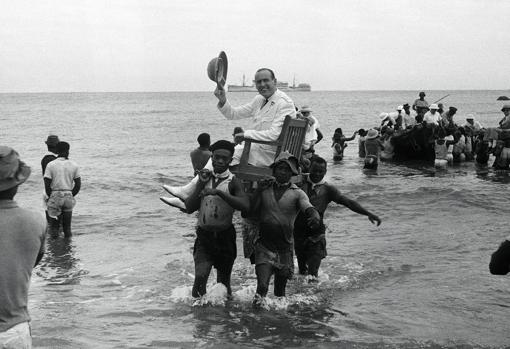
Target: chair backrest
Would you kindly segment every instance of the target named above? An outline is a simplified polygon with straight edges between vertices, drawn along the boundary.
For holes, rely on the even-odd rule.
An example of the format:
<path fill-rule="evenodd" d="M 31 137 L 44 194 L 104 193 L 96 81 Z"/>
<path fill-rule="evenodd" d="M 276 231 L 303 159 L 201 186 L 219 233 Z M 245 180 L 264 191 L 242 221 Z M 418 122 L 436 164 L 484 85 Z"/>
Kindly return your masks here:
<path fill-rule="evenodd" d="M 282 127 L 282 131 L 278 140 L 276 153 L 276 157 L 282 152 L 288 151 L 292 154 L 299 160 L 303 149 L 303 143 L 305 139 L 306 132 L 307 126 L 307 121 L 302 119 L 296 119 L 286 116 L 284 123 Z"/>

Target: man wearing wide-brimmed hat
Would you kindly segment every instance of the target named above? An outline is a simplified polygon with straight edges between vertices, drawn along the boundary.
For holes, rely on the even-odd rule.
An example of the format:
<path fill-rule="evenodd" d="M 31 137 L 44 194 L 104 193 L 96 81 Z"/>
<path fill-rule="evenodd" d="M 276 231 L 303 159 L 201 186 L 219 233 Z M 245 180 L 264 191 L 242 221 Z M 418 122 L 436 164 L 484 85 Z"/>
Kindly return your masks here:
<path fill-rule="evenodd" d="M 39 262 L 43 255 L 46 223 L 41 215 L 19 207 L 14 200 L 19 185 L 26 181 L 30 174 L 30 168 L 21 161 L 17 152 L 8 146 L 0 146 L 0 348 L 31 348 L 31 340 L 29 324 L 30 319 L 27 308 L 29 283 L 33 267 Z"/>
<path fill-rule="evenodd" d="M 431 109 L 426 113 L 425 114 L 423 120 L 427 125 L 433 125 L 438 126 L 440 121 L 441 121 L 441 117 L 439 113 L 437 112 L 439 108 L 437 104 L 431 104 L 429 109 Z"/>

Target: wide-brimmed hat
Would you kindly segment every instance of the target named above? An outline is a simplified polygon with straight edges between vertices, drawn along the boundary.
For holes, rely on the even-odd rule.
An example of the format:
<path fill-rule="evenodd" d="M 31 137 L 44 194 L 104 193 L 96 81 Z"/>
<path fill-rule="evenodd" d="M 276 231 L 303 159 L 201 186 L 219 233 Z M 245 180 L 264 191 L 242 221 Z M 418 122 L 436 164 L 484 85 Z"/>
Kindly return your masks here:
<path fill-rule="evenodd" d="M 377 137 L 378 137 L 379 134 L 377 130 L 373 129 L 369 129 L 371 130 L 368 130 L 368 132 L 366 136 L 366 139 L 373 139 Z"/>
<path fill-rule="evenodd" d="M 510 104 L 506 104 L 502 107 L 501 111 L 508 110 L 510 110 Z"/>
<path fill-rule="evenodd" d="M 403 106 L 404 110 L 406 108 L 410 108 L 410 105 L 407 103 L 406 102 Z"/>
<path fill-rule="evenodd" d="M 385 112 L 383 112 L 379 115 L 380 119 L 384 119 L 389 116 L 389 114 Z"/>
<path fill-rule="evenodd" d="M 57 143 L 59 143 L 59 139 L 57 135 L 50 134 L 45 142 L 48 146 L 56 146 Z"/>
<path fill-rule="evenodd" d="M 311 113 L 312 111 L 312 110 L 309 106 L 305 105 L 304 107 L 303 105 L 299 111 L 302 113 L 306 112 Z"/>
<path fill-rule="evenodd" d="M 291 170 L 294 175 L 298 175 L 299 174 L 298 167 L 298 161 L 296 157 L 289 152 L 286 151 L 279 154 L 277 158 L 275 159 L 274 163 L 270 165 L 270 168 L 272 168 L 281 162 L 284 162 L 288 164 Z"/>
<path fill-rule="evenodd" d="M 399 107 L 398 105 L 396 110 L 399 111 L 403 110 L 403 105 L 399 105 Z"/>
<path fill-rule="evenodd" d="M 466 116 L 466 120 L 471 120 L 475 121 L 476 120 L 474 115 L 473 114 L 469 114 Z"/>
<path fill-rule="evenodd" d="M 431 104 L 429 107 L 430 110 L 438 110 L 439 108 L 437 104 Z"/>
<path fill-rule="evenodd" d="M 223 87 L 225 86 L 226 82 L 228 66 L 228 62 L 227 57 L 224 51 L 221 51 L 218 56 L 212 59 L 209 63 L 207 69 L 207 74 L 210 79 Z"/>
<path fill-rule="evenodd" d="M 13 149 L 9 147 L 5 146 L 0 146 L 0 191 L 4 191 L 14 187 L 21 184 L 26 181 L 29 176 L 31 172 L 31 168 L 19 159 L 19 154 Z"/>

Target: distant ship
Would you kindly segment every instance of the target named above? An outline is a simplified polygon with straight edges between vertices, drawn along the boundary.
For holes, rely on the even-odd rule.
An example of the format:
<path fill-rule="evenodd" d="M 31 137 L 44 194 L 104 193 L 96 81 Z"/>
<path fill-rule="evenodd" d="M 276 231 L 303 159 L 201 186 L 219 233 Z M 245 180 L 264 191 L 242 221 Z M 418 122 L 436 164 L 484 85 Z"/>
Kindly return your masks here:
<path fill-rule="evenodd" d="M 289 92 L 294 92 L 292 91 L 301 92 L 310 92 L 311 88 L 310 84 L 305 83 L 301 83 L 296 86 L 295 83 L 295 78 L 291 87 L 287 82 L 281 82 L 277 81 L 277 88 L 282 91 Z M 228 92 L 257 92 L 257 90 L 253 83 L 250 85 L 246 85 L 245 80 L 245 75 L 243 75 L 243 85 L 228 85 Z"/>

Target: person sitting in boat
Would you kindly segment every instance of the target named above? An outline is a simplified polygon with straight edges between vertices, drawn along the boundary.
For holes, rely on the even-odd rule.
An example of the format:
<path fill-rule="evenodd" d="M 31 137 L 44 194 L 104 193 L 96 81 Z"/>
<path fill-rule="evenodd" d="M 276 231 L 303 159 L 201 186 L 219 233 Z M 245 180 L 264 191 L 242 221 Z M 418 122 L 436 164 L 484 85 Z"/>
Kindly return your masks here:
<path fill-rule="evenodd" d="M 452 129 L 456 127 L 456 125 L 453 119 L 453 117 L 456 113 L 457 112 L 457 108 L 452 106 L 450 106 L 448 110 L 449 111 L 444 112 L 441 117 L 442 121 L 442 126 L 447 129 Z"/>
<path fill-rule="evenodd" d="M 250 209 L 250 202 L 241 182 L 229 171 L 229 164 L 231 163 L 234 151 L 234 144 L 226 140 L 219 140 L 210 146 L 213 171 L 202 169 L 199 174 L 199 180 L 193 192 L 185 201 L 187 213 L 192 213 L 198 210 L 198 220 L 196 230 L 196 238 L 193 250 L 193 257 L 195 265 L 195 277 L 192 292 L 192 297 L 202 297 L 206 292 L 206 285 L 212 267 L 217 268 L 217 282 L 224 284 L 230 296 L 231 290 L 230 282 L 232 267 L 237 254 L 236 243 L 236 231 L 232 223 L 232 219 L 234 210 L 246 211 Z"/>
<path fill-rule="evenodd" d="M 312 159 L 309 175 L 304 177 L 302 183 L 298 184 L 302 190 L 306 193 L 311 203 L 318 211 L 320 215 L 320 229 L 314 231 L 309 227 L 306 214 L 299 212 L 294 224 L 294 248 L 298 263 L 299 273 L 303 275 L 310 275 L 316 278 L 322 260 L 327 255 L 326 248 L 326 241 L 324 219 L 324 215 L 329 203 L 333 202 L 342 205 L 359 214 L 367 216 L 370 222 L 379 226 L 382 220 L 377 216 L 364 208 L 357 202 L 342 195 L 338 189 L 324 180 L 327 170 L 327 161 L 324 159 L 315 155 Z"/>
<path fill-rule="evenodd" d="M 395 118 L 395 123 L 394 128 L 395 130 L 399 130 L 404 128 L 404 122 L 403 117 L 404 117 L 402 112 L 403 110 L 403 105 L 398 105 L 396 111 L 397 111 L 397 115 Z"/>
<path fill-rule="evenodd" d="M 429 104 L 425 99 L 426 94 L 423 91 L 419 93 L 419 98 L 414 101 L 412 108 L 415 111 L 419 114 L 422 112 L 424 113 L 429 108 Z"/>
<path fill-rule="evenodd" d="M 345 142 L 349 141 L 354 140 L 355 137 L 357 133 L 357 131 L 355 131 L 351 137 L 345 137 L 341 128 L 337 128 L 334 133 L 333 138 L 332 136 L 333 160 L 336 161 L 341 161 L 343 158 L 345 148 L 349 145 Z"/>
<path fill-rule="evenodd" d="M 298 161 L 293 155 L 287 152 L 282 152 L 271 166 L 274 176 L 260 181 L 252 199 L 252 212 L 259 212 L 259 237 L 255 244 L 254 258 L 257 281 L 256 294 L 252 304 L 257 307 L 263 306 L 265 298 L 268 292 L 271 277 L 274 273 L 274 295 L 278 297 L 285 296 L 286 283 L 293 275 L 294 270 L 293 255 L 293 246 L 294 242 L 293 235 L 294 223 L 297 215 L 300 211 L 305 213 L 309 227 L 313 231 L 320 229 L 320 215 L 310 202 L 306 194 L 294 184 L 290 182 L 291 177 L 298 174 Z"/>
<path fill-rule="evenodd" d="M 379 132 L 375 129 L 370 129 L 367 133 L 365 141 L 365 155 L 366 153 L 364 164 L 364 169 L 369 169 L 376 170 L 378 166 L 378 163 L 381 149 L 383 149 L 383 146 L 379 138 Z"/>
<path fill-rule="evenodd" d="M 406 102 L 403 106 L 403 110 L 404 110 L 403 114 L 405 129 L 413 128 L 416 124 L 416 115 L 415 111 L 411 112 L 410 105 Z"/>
<path fill-rule="evenodd" d="M 381 151 L 380 156 L 381 160 L 392 160 L 394 155 L 394 146 L 392 143 L 392 138 L 394 133 L 394 129 L 390 127 L 383 127 L 381 130 L 381 135 L 382 135 L 381 139 L 382 145 L 383 150 Z"/>
<path fill-rule="evenodd" d="M 234 136 L 236 145 L 232 165 L 238 164 L 243 150 L 243 144 L 240 144 L 244 138 L 248 138 L 265 141 L 276 141 L 281 132 L 285 117 L 289 114 L 292 118 L 296 117 L 295 105 L 290 97 L 276 87 L 277 80 L 273 71 L 267 68 L 260 68 L 255 74 L 255 84 L 259 94 L 253 98 L 251 102 L 237 107 L 232 106 L 227 99 L 225 90 L 219 83 L 213 94 L 218 98 L 217 108 L 226 119 L 233 120 L 251 118 L 251 123 L 247 130 Z M 273 162 L 276 152 L 276 146 L 255 143 L 251 145 L 250 154 L 248 162 L 255 166 L 269 166 Z M 182 187 L 163 185 L 164 189 L 177 198 L 184 200 L 192 191 L 198 180 L 197 175 L 191 182 Z M 205 168 L 209 169 L 213 168 L 210 161 Z M 175 202 L 177 207 L 182 204 Z"/>
<path fill-rule="evenodd" d="M 465 128 L 470 128 L 472 131 L 472 133 L 477 134 L 481 130 L 483 129 L 483 125 L 478 121 L 476 119 L 474 115 L 472 114 L 468 114 L 466 117 L 466 123 L 462 126 Z"/>
<path fill-rule="evenodd" d="M 385 126 L 392 127 L 394 127 L 396 123 L 396 121 L 394 117 L 395 116 L 390 113 L 382 112 L 379 116 L 381 120 L 380 128 L 381 126 L 381 128 Z"/>
<path fill-rule="evenodd" d="M 431 104 L 428 112 L 424 114 L 423 122 L 425 122 L 428 127 L 435 126 L 439 126 L 440 120 L 441 122 L 441 117 L 439 113 L 437 112 L 438 110 L 438 105 L 436 104 Z"/>

